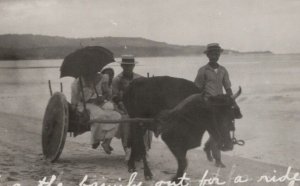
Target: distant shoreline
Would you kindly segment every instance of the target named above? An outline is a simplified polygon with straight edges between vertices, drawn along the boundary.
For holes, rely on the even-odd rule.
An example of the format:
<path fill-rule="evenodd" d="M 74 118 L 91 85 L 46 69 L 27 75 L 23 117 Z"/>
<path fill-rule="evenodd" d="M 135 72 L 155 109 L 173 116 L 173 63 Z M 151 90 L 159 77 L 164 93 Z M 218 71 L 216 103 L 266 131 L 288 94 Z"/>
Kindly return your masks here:
<path fill-rule="evenodd" d="M 245 52 L 246 53 L 240 52 L 242 53 L 234 53 L 228 54 L 230 53 L 222 54 L 224 56 L 255 56 L 253 55 L 262 56 L 270 56 L 291 55 L 300 55 L 300 54 L 296 53 L 290 54 L 282 54 L 266 53 L 260 52 L 252 53 L 254 52 L 249 53 Z M 0 62 L 5 61 L 23 61 L 40 60 L 62 60 L 65 58 L 16 58 L 9 58 L 1 59 L 0 57 Z M 202 55 L 186 55 L 168 56 L 135 56 L 138 58 L 160 58 L 177 57 L 194 57 L 205 56 L 205 54 L 200 54 Z M 114 58 L 120 58 L 120 56 L 118 56 Z"/>
<path fill-rule="evenodd" d="M 138 37 L 107 37 L 85 38 L 69 38 L 54 36 L 37 35 L 27 34 L 7 34 L 5 35 L 0 35 L 0 60 L 32 60 L 55 59 L 62 59 L 69 54 L 81 48 L 88 46 L 102 46 L 112 51 L 115 57 L 119 57 L 124 54 L 132 54 L 138 57 L 166 57 L 189 56 L 202 56 L 207 46 L 199 45 L 178 45 L 161 42 Z M 254 51 L 242 52 L 224 48 L 223 54 L 239 55 L 250 54 L 274 54 L 270 51 Z"/>

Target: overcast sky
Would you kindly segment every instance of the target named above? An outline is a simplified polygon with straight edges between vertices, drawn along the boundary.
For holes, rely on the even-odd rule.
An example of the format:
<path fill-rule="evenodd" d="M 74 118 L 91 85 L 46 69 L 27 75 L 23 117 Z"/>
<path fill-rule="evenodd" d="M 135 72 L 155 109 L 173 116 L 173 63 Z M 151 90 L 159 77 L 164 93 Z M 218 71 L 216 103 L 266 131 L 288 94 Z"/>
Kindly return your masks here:
<path fill-rule="evenodd" d="M 191 45 L 205 45 L 211 42 L 218 42 L 225 48 L 233 49 L 243 51 L 270 50 L 277 53 L 291 53 L 300 52 L 300 0 L 0 0 L 0 34 L 15 33 L 23 34 L 26 33 L 63 36 L 68 37 L 97 37 L 110 36 L 143 37 L 149 39 L 175 44 Z"/>

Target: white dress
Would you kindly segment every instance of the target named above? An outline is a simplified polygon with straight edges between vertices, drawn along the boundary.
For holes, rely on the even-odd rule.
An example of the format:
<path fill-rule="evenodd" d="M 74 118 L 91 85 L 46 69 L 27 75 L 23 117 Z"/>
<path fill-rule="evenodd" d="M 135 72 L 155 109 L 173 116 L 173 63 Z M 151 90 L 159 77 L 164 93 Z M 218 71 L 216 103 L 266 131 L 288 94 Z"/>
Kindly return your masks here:
<path fill-rule="evenodd" d="M 90 119 L 117 120 L 121 119 L 121 115 L 118 112 L 114 111 L 114 106 L 110 101 L 106 101 L 101 107 L 95 104 L 91 103 L 86 103 L 86 107 L 90 114 Z M 117 131 L 119 124 L 109 124 L 91 123 L 91 144 L 99 143 L 105 139 L 110 139 L 114 137 Z M 84 98 L 86 102 L 91 99 L 97 98 L 97 93 L 102 96 L 103 89 L 102 85 L 108 81 L 108 75 L 100 75 L 100 81 L 96 83 L 95 87 L 91 86 L 87 86 L 83 79 L 83 88 Z M 79 79 L 76 79 L 72 84 L 72 89 L 71 104 L 76 106 L 79 111 L 84 111 L 83 101 L 83 97 L 80 90 L 80 86 Z"/>

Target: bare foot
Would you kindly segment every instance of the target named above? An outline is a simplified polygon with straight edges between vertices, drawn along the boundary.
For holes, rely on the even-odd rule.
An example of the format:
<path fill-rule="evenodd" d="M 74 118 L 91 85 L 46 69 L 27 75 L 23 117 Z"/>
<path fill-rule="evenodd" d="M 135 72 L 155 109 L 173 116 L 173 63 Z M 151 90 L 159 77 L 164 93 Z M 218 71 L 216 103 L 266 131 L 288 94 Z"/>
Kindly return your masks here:
<path fill-rule="evenodd" d="M 207 149 L 205 148 L 204 147 L 205 154 L 206 152 L 206 156 L 208 160 L 208 161 L 212 162 L 213 160 L 213 158 L 210 152 L 211 151 Z"/>
<path fill-rule="evenodd" d="M 111 151 L 108 144 L 106 143 L 102 143 L 101 145 L 106 153 L 109 154 L 111 154 Z"/>
<path fill-rule="evenodd" d="M 100 145 L 100 142 L 99 142 L 92 144 L 92 148 L 95 149 Z"/>
<path fill-rule="evenodd" d="M 216 167 L 225 168 L 226 166 L 220 161 L 216 161 L 215 165 Z"/>

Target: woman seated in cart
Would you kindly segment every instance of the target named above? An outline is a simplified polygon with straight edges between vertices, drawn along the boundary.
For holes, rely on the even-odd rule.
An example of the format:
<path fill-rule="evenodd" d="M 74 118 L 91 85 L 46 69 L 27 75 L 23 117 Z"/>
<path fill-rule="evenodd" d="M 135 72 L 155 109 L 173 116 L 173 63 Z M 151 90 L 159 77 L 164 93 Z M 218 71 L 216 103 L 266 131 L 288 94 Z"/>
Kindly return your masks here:
<path fill-rule="evenodd" d="M 84 104 L 86 104 L 86 109 L 89 114 L 89 119 L 91 120 L 95 119 L 110 120 L 117 120 L 121 119 L 121 115 L 118 112 L 114 111 L 114 105 L 110 102 L 111 94 L 111 90 L 109 73 L 96 73 L 92 74 L 86 75 L 79 78 L 75 79 L 71 87 L 72 94 L 71 97 L 71 102 L 72 106 L 76 108 L 80 112 L 84 112 Z M 91 140 L 92 148 L 96 149 L 101 143 L 101 145 L 106 153 L 110 154 L 113 149 L 110 145 L 111 141 L 115 134 L 118 128 L 118 124 L 110 124 L 96 123 L 92 123 L 90 128 L 91 132 Z M 104 71 L 113 72 L 112 68 L 109 70 L 105 69 Z M 81 91 L 80 78 L 82 81 L 82 89 Z"/>

